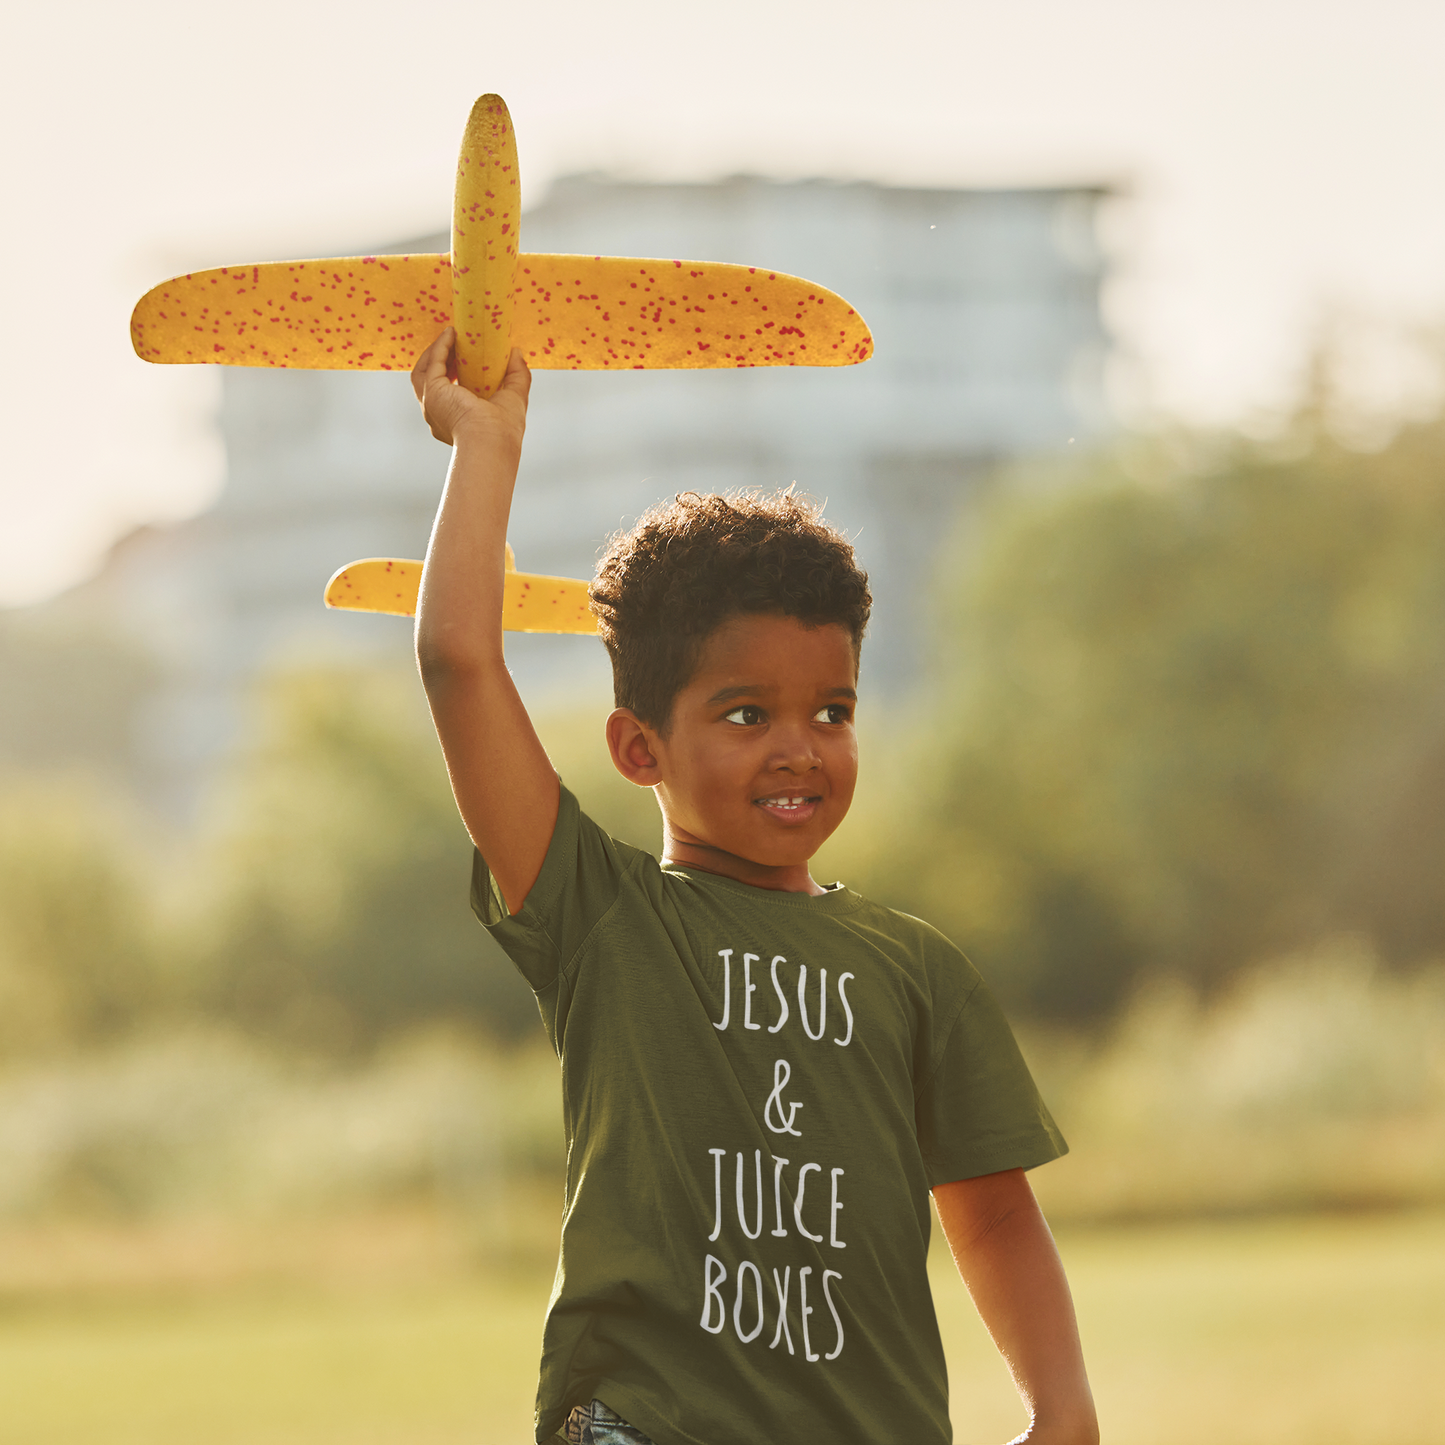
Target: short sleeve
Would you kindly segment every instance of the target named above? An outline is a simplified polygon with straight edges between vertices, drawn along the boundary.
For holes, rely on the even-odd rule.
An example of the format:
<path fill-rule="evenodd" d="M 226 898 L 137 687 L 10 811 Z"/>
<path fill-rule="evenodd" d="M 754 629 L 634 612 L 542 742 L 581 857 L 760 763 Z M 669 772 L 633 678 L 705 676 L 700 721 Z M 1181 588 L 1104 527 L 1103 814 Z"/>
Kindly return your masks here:
<path fill-rule="evenodd" d="M 1067 1153 L 1067 1145 L 1036 1088 L 1006 1019 L 984 982 L 977 980 L 947 1034 L 937 1065 L 916 1091 L 917 1132 L 929 1186 L 1016 1168 L 1029 1169 Z"/>
<path fill-rule="evenodd" d="M 558 815 L 542 869 L 519 912 L 509 915 L 492 873 L 479 852 L 474 855 L 470 906 L 537 993 L 550 987 L 575 955 L 596 924 L 616 902 L 622 878 L 641 855 L 634 849 L 613 839 L 581 811 L 574 795 L 564 785 L 560 791 Z"/>

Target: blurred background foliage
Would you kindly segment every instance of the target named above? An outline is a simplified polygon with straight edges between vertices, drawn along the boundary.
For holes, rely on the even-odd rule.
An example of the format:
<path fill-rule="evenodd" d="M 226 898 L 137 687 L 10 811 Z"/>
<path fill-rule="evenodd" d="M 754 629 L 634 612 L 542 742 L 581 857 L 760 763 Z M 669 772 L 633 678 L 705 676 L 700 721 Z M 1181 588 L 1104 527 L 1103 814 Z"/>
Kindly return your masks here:
<path fill-rule="evenodd" d="M 1237 438 L 1168 438 L 1012 479 L 960 535 L 955 555 L 966 559 L 941 580 L 933 688 L 889 796 L 902 801 L 867 831 L 882 844 L 868 861 L 881 895 L 963 939 L 1014 1004 L 1031 1017 L 1087 1023 L 1109 1019 L 1142 979 L 1163 973 L 1209 993 L 1248 966 L 1345 934 L 1368 938 L 1387 967 L 1408 969 L 1445 953 L 1445 465 L 1445 423 L 1407 427 L 1377 452 L 1350 451 L 1310 412 L 1269 445 Z"/>
<path fill-rule="evenodd" d="M 963 944 L 1006 1000 L 1077 1154 L 1039 1179 L 1057 1217 L 1093 1218 L 1445 1199 L 1445 894 L 1445 418 L 1406 425 L 1368 450 L 1342 444 L 1317 405 L 1271 439 L 1171 434 L 999 477 L 966 507 L 935 591 L 930 686 L 908 698 L 865 696 L 860 798 L 816 870 L 935 923 Z M 86 760 L 8 777 L 0 817 L 0 1146 L 8 1160 L 0 1217 L 67 1211 L 269 1210 L 400 1197 L 503 1198 L 500 1181 L 557 1177 L 556 1067 L 540 1041 L 532 995 L 467 910 L 470 854 L 413 674 L 306 670 L 275 674 L 256 698 L 257 726 L 197 832 L 166 837 Z M 585 807 L 616 835 L 654 850 L 661 836 L 654 800 L 613 773 L 600 738 L 605 697 L 538 718 L 551 758 Z"/>
<path fill-rule="evenodd" d="M 363 1051 L 420 1025 L 443 1022 L 505 1041 L 521 1036 L 537 1018 L 529 993 L 467 910 L 471 846 L 456 811 L 418 684 L 411 675 L 306 673 L 275 677 L 258 698 L 260 722 L 254 747 L 240 760 L 219 798 L 201 871 L 213 890 L 197 910 L 197 1004 L 208 1017 L 229 1020 L 284 1044 L 335 1054 Z"/>

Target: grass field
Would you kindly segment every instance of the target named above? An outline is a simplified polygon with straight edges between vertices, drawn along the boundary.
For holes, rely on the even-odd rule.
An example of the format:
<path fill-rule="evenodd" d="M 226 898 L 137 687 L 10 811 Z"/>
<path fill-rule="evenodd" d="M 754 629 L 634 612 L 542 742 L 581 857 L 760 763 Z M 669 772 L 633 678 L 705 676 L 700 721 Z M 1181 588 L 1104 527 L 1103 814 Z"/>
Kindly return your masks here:
<path fill-rule="evenodd" d="M 537 1253 L 523 1267 L 475 1263 L 460 1232 L 426 1216 L 395 1216 L 267 1230 L 31 1233 L 0 1238 L 0 1438 L 9 1445 L 504 1445 L 528 1441 L 537 1337 L 550 1269 Z M 1445 1395 L 1445 1214 L 1425 1214 L 1161 1225 L 1064 1233 L 1061 1241 L 1075 1289 L 1106 1442 L 1130 1445 L 1439 1445 Z M 1005 1441 L 1023 1425 L 1022 1411 L 945 1257 L 937 1258 L 936 1294 L 950 1356 L 957 1438 L 964 1445 Z"/>

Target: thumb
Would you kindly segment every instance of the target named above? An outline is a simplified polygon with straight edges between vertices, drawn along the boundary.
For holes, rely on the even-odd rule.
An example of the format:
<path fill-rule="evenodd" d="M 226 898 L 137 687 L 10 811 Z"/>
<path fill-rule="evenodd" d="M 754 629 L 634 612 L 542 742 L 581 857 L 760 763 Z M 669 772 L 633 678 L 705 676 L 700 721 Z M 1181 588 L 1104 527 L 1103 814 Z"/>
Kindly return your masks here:
<path fill-rule="evenodd" d="M 497 394 L 507 393 L 515 397 L 525 409 L 529 397 L 532 374 L 520 348 L 512 347 L 504 375 L 497 389 Z"/>

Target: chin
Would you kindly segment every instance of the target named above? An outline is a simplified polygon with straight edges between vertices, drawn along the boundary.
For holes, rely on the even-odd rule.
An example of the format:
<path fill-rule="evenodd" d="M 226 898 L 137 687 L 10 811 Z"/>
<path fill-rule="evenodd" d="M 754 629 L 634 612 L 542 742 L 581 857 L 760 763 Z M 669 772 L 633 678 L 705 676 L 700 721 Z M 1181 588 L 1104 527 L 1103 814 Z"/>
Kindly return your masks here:
<path fill-rule="evenodd" d="M 742 855 L 752 862 L 767 867 L 787 867 L 807 864 L 826 840 L 828 833 L 810 831 L 782 839 L 775 837 L 758 841 L 756 846 L 743 851 Z"/>

